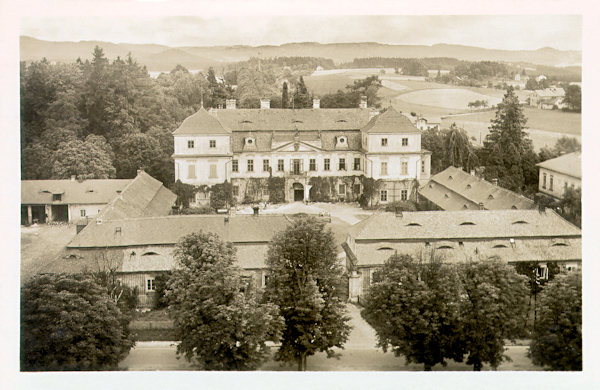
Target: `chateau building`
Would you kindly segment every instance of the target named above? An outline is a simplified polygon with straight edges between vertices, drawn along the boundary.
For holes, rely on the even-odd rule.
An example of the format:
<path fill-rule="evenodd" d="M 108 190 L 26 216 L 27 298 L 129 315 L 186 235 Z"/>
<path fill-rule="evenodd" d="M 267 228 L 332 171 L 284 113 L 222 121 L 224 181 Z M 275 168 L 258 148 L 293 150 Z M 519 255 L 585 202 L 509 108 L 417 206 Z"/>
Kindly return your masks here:
<path fill-rule="evenodd" d="M 565 154 L 556 158 L 544 161 L 536 165 L 539 167 L 539 185 L 538 189 L 540 193 L 551 196 L 557 199 L 562 199 L 567 188 L 581 188 L 582 183 L 581 162 L 581 152 L 572 152 L 574 153 Z"/>
<path fill-rule="evenodd" d="M 261 101 L 261 109 L 236 109 L 234 100 L 227 101 L 227 109 L 202 109 L 186 119 L 174 133 L 175 179 L 193 185 L 212 185 L 228 181 L 232 183 L 234 196 L 237 201 L 257 201 L 269 199 L 269 178 L 278 178 L 285 201 L 316 201 L 326 182 L 329 197 L 337 200 L 358 199 L 364 188 L 362 178 L 370 178 L 382 181 L 372 199 L 373 203 L 382 203 L 409 199 L 418 186 L 429 179 L 431 152 L 421 149 L 421 133 L 408 118 L 390 107 L 381 114 L 366 107 L 365 99 L 357 109 L 319 109 L 319 101 L 315 98 L 312 109 L 270 109 L 268 100 Z"/>

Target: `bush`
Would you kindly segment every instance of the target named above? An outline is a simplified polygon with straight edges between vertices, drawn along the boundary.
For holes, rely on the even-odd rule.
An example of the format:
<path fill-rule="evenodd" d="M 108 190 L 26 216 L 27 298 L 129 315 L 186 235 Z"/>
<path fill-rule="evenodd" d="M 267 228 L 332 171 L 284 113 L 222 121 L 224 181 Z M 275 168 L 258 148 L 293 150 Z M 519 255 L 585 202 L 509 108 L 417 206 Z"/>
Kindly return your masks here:
<path fill-rule="evenodd" d="M 190 207 L 186 208 L 181 211 L 181 214 L 186 215 L 207 214 L 215 214 L 215 210 L 211 207 L 208 205 L 204 205 L 206 206 L 194 207 Z"/>

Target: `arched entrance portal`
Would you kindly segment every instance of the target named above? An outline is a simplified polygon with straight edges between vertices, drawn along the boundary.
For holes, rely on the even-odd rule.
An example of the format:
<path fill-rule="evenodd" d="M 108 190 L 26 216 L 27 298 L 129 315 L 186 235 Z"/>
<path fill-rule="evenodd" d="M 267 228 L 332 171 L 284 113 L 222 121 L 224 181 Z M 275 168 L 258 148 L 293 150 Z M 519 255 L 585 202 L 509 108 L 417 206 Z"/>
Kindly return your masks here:
<path fill-rule="evenodd" d="M 300 183 L 295 182 L 292 186 L 294 194 L 294 201 L 303 201 L 304 199 L 304 186 Z"/>

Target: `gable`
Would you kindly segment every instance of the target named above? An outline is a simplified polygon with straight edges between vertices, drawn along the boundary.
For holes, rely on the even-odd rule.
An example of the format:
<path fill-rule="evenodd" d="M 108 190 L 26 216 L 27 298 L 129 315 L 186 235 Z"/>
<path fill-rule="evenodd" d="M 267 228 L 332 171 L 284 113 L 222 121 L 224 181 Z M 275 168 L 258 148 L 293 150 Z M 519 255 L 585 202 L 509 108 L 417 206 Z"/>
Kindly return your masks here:
<path fill-rule="evenodd" d="M 282 152 L 318 152 L 322 150 L 315 146 L 306 143 L 301 141 L 295 142 L 290 142 L 279 147 L 273 149 L 273 151 Z"/>

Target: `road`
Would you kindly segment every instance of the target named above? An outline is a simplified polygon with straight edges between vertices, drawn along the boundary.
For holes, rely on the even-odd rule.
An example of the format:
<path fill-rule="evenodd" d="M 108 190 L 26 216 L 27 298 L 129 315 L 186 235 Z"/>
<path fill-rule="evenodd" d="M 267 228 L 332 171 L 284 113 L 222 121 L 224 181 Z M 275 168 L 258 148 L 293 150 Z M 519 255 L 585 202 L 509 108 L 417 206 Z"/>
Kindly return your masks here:
<path fill-rule="evenodd" d="M 376 336 L 374 331 L 361 317 L 357 306 L 349 304 L 348 308 L 351 319 L 352 330 L 344 350 L 340 350 L 341 356 L 337 359 L 328 359 L 323 352 L 307 359 L 307 367 L 309 371 L 421 371 L 424 367 L 419 364 L 413 364 L 405 365 L 403 357 L 396 357 L 391 353 L 384 353 L 375 347 L 376 341 Z M 119 367 L 131 371 L 142 371 L 165 370 L 171 371 L 182 370 L 191 370 L 195 368 L 182 358 L 178 360 L 175 352 L 176 348 L 174 342 L 140 342 L 120 364 Z M 527 346 L 509 346 L 506 354 L 511 358 L 513 362 L 505 362 L 497 369 L 500 371 L 517 371 L 542 370 L 533 365 L 527 356 Z M 295 365 L 283 366 L 278 362 L 269 360 L 261 367 L 259 371 L 295 371 Z M 470 371 L 473 367 L 451 361 L 446 367 L 434 366 L 433 371 Z M 489 366 L 484 366 L 483 370 L 490 370 Z"/>

